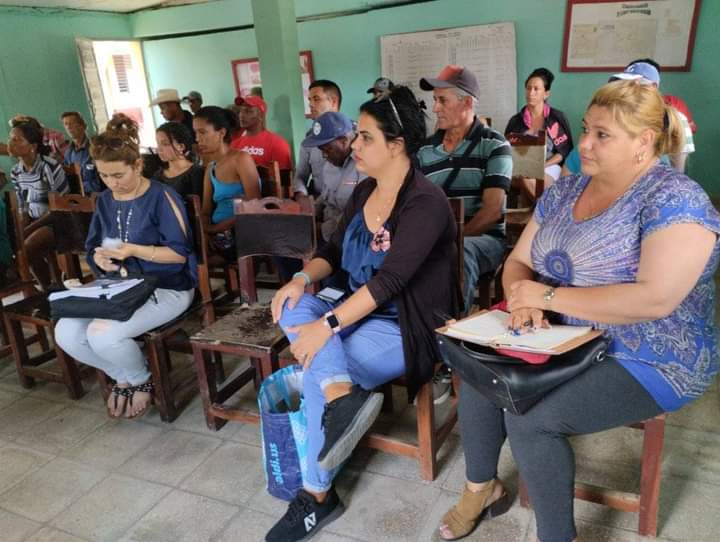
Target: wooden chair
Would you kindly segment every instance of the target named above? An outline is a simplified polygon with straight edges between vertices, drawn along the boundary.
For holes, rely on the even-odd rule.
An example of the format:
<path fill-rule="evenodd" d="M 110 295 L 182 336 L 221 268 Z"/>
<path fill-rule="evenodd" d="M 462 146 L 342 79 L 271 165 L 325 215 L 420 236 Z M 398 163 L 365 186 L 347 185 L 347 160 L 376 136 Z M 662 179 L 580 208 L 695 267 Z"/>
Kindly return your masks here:
<path fill-rule="evenodd" d="M 269 306 L 255 304 L 240 306 L 191 338 L 198 379 L 207 425 L 211 430 L 218 430 L 229 420 L 256 423 L 260 422 L 257 413 L 229 406 L 228 399 L 252 380 L 257 388 L 262 380 L 280 367 L 279 354 L 289 343 L 282 331 L 272 320 Z M 261 200 L 236 201 L 235 209 L 236 223 L 236 239 L 240 269 L 247 269 L 253 255 L 267 255 L 296 258 L 309 261 L 316 247 L 314 212 L 312 199 L 299 202 L 274 198 L 265 198 Z M 225 379 L 222 361 L 212 360 L 211 353 L 223 353 L 250 357 L 251 366 L 231 379 Z M 247 278 L 254 275 L 250 272 L 241 282 L 243 290 L 255 288 Z M 258 295 L 245 292 L 243 298 L 256 300 Z"/>
<path fill-rule="evenodd" d="M 207 261 L 208 253 L 207 239 L 204 230 L 201 204 L 198 196 L 190 195 L 185 198 L 187 214 L 190 224 L 194 249 L 198 263 L 198 284 L 193 302 L 183 314 L 159 327 L 145 333 L 136 339 L 144 342 L 150 370 L 155 387 L 155 404 L 163 421 L 170 422 L 174 421 L 182 409 L 194 396 L 197 378 L 192 370 L 181 373 L 178 368 L 173 368 L 170 358 L 170 351 L 190 352 L 189 338 L 195 331 L 213 323 L 215 319 L 215 310 L 213 305 Z M 106 374 L 98 370 L 97 374 L 103 396 L 106 401 L 112 389 L 112 381 Z"/>
<path fill-rule="evenodd" d="M 256 166 L 262 182 L 262 189 L 261 193 L 262 197 L 272 197 L 289 198 L 292 175 L 292 170 L 280 169 L 278 161 L 272 161 L 270 167 Z"/>
<path fill-rule="evenodd" d="M 627 426 L 636 429 L 644 430 L 641 464 L 641 472 L 639 493 L 632 493 L 576 482 L 575 487 L 575 498 L 605 505 L 622 511 L 639 513 L 638 524 L 638 534 L 643 536 L 656 537 L 661 477 L 661 466 L 664 441 L 665 421 L 666 415 L 662 414 L 653 418 Z M 527 508 L 531 505 L 525 484 L 521 477 L 519 481 L 519 494 L 521 505 Z"/>
<path fill-rule="evenodd" d="M 2 336 L 2 343 L 0 343 L 0 358 L 4 358 L 12 353 L 11 341 L 4 317 L 4 307 L 1 300 L 20 293 L 26 298 L 37 294 L 29 266 L 17 202 L 14 192 L 6 192 L 4 198 L 6 219 L 5 223 L 9 246 L 13 256 L 12 266 L 16 274 L 15 278 L 8 278 L 6 283 L 0 289 L 0 332 Z M 46 334 L 41 326 L 36 326 L 37 332 L 36 334 L 24 339 L 24 344 L 29 345 L 40 341 L 43 351 L 49 348 Z"/>
<path fill-rule="evenodd" d="M 278 161 L 272 161 L 270 167 L 256 166 L 262 185 L 261 198 L 272 197 L 289 198 L 292 170 L 280 170 Z M 214 265 L 211 271 L 211 277 L 223 279 L 225 286 L 225 291 L 223 295 L 219 294 L 215 296 L 217 300 L 223 300 L 234 299 L 241 295 L 241 287 L 238 280 L 241 275 L 246 275 L 251 272 L 255 274 L 255 267 L 247 267 L 241 271 L 236 262 L 223 262 Z M 254 303 L 257 298 L 249 298 L 249 302 Z M 276 283 L 269 286 L 277 287 Z"/>
<path fill-rule="evenodd" d="M 506 213 L 506 224 L 508 247 L 513 247 L 532 215 L 534 202 L 541 196 L 544 190 L 545 136 L 545 131 L 540 131 L 537 136 L 521 134 L 508 134 L 508 140 L 511 145 L 513 160 L 513 175 Z M 529 194 L 523 182 L 523 178 L 535 178 L 534 192 Z"/>
<path fill-rule="evenodd" d="M 508 134 L 508 140 L 511 144 L 513 160 L 513 176 L 505 215 L 506 223 L 507 248 L 506 255 L 512 250 L 520 235 L 532 216 L 534 203 L 542 194 L 544 190 L 545 132 L 541 130 L 537 136 L 521 134 Z M 480 309 L 485 309 L 502 300 L 503 296 L 501 279 L 502 275 L 502 266 L 496 270 L 480 277 L 477 285 L 478 293 L 476 303 Z M 523 181 L 524 177 L 535 178 L 534 194 L 528 194 Z"/>
<path fill-rule="evenodd" d="M 5 308 L 5 325 L 8 331 L 20 384 L 27 388 L 33 387 L 35 378 L 64 383 L 71 398 L 78 399 L 84 394 L 81 371 L 76 361 L 57 346 L 50 348 L 46 341 L 41 341 L 42 353 L 30 356 L 27 342 L 24 337 L 23 324 L 30 324 L 54 336 L 54 322 L 51 317 L 47 295 L 35 293 Z M 51 192 L 49 196 L 49 209 L 51 220 L 51 227 L 59 234 L 55 236 L 57 257 L 63 262 L 68 278 L 83 279 L 78 256 L 83 250 L 95 204 L 95 198 L 71 194 L 63 195 Z M 43 365 L 55 358 L 61 373 L 53 371 Z"/>
<path fill-rule="evenodd" d="M 413 458 L 418 461 L 422 478 L 429 481 L 435 480 L 437 473 L 437 453 L 447 438 L 457 421 L 457 388 L 459 383 L 457 379 L 453 377 L 453 386 L 456 393 L 450 398 L 451 404 L 446 419 L 440 426 L 436 427 L 434 398 L 432 380 L 421 386 L 416 398 L 417 434 L 417 443 L 405 441 L 376 432 L 371 432 L 366 435 L 362 442 L 365 446 L 389 453 Z M 456 222 L 458 254 L 458 273 L 459 285 L 463 280 L 463 252 L 462 247 L 464 215 L 463 198 L 449 198 Z M 392 391 L 390 386 L 385 386 L 385 411 L 392 410 Z M 403 377 L 393 382 L 394 385 L 406 385 Z"/>

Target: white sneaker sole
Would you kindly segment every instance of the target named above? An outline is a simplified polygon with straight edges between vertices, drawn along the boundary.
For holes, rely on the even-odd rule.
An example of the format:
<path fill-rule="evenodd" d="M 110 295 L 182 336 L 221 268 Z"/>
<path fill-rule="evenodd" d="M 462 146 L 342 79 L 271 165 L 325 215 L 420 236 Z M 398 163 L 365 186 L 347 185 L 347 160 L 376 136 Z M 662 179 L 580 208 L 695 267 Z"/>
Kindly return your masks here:
<path fill-rule="evenodd" d="M 346 429 L 336 443 L 328 452 L 322 461 L 318 461 L 318 465 L 325 470 L 331 470 L 341 464 L 350 456 L 357 445 L 379 415 L 384 399 L 383 394 L 379 393 L 373 393 L 361 408 L 351 424 Z"/>

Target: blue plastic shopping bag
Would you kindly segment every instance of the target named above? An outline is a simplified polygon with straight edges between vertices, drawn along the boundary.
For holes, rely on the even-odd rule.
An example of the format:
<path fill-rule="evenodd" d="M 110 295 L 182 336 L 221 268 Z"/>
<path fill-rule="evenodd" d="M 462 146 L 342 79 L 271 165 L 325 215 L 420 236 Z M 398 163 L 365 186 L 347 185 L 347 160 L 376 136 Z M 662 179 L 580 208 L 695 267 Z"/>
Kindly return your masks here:
<path fill-rule="evenodd" d="M 268 491 L 271 495 L 289 502 L 303 486 L 303 475 L 307 467 L 307 423 L 302 396 L 303 371 L 300 365 L 292 365 L 278 371 L 263 381 L 258 396 L 258 404 L 261 417 L 261 429 L 263 453 L 263 461 Z"/>

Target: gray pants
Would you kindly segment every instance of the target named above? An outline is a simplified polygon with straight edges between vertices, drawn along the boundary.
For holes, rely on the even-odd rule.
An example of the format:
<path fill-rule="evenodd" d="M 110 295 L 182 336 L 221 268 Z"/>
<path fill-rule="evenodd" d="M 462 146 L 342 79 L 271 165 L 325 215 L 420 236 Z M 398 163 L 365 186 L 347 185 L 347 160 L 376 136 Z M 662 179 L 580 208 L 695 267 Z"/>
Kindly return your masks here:
<path fill-rule="evenodd" d="M 459 417 L 462 441 L 465 454 L 467 480 L 480 483 L 496 477 L 500 450 L 507 436 L 520 474 L 524 480 L 535 512 L 539 542 L 571 542 L 576 536 L 573 513 L 575 466 L 573 451 L 567 439 L 569 435 L 586 434 L 598 432 L 651 418 L 663 412 L 652 397 L 617 361 L 610 359 L 593 367 L 554 390 L 523 415 L 518 416 L 504 412 L 465 382 L 460 387 Z"/>
<path fill-rule="evenodd" d="M 55 342 L 69 355 L 81 362 L 101 370 L 117 382 L 137 385 L 147 382 L 151 377 L 144 355 L 134 338 L 175 318 L 184 312 L 192 302 L 194 290 L 179 291 L 157 288 L 155 292 L 155 299 L 151 298 L 126 321 L 98 319 L 61 318 L 55 326 Z"/>

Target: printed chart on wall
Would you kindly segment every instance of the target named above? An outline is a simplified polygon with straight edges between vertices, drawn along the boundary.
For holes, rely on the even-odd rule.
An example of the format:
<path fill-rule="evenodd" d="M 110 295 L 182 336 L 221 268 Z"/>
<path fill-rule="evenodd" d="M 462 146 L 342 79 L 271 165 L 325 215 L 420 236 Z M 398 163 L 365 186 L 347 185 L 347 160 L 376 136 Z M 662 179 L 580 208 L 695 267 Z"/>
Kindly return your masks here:
<path fill-rule="evenodd" d="M 432 94 L 419 89 L 419 80 L 423 77 L 435 77 L 447 63 L 463 65 L 475 74 L 481 90 L 476 109 L 477 115 L 490 117 L 493 127 L 502 131 L 510 117 L 516 113 L 517 86 L 515 32 L 512 22 L 381 36 L 381 59 L 382 75 L 389 78 L 396 84 L 408 85 L 427 105 L 427 112 L 431 119 L 428 127 L 431 132 L 436 119 L 432 111 Z"/>
<path fill-rule="evenodd" d="M 563 71 L 608 71 L 620 69 L 635 58 L 654 58 L 665 70 L 686 71 L 690 68 L 695 31 L 699 9 L 699 0 L 654 0 L 639 2 L 595 0 L 569 0 L 566 17 L 562 67 Z"/>

